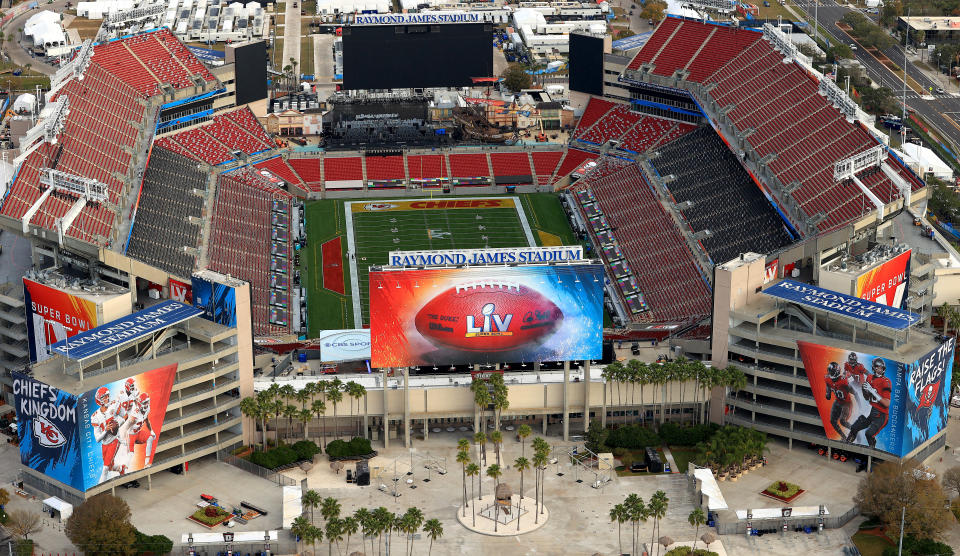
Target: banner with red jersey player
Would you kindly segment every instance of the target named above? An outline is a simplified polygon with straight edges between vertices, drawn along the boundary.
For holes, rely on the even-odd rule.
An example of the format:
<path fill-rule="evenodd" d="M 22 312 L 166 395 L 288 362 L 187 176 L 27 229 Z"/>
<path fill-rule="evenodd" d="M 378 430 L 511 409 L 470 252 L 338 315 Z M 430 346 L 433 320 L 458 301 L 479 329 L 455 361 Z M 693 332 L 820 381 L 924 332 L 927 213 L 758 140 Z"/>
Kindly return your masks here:
<path fill-rule="evenodd" d="M 870 354 L 799 341 L 798 347 L 827 438 L 873 448 L 900 456 L 905 455 L 946 427 L 952 363 L 955 341 L 951 338 L 912 363 L 904 363 Z"/>
<path fill-rule="evenodd" d="M 77 395 L 60 390 L 22 374 L 14 373 L 14 384 L 22 464 L 78 490 L 87 490 L 105 481 L 131 473 L 152 465 L 177 369 L 177 364 L 170 364 L 124 379 L 115 381 Z"/>

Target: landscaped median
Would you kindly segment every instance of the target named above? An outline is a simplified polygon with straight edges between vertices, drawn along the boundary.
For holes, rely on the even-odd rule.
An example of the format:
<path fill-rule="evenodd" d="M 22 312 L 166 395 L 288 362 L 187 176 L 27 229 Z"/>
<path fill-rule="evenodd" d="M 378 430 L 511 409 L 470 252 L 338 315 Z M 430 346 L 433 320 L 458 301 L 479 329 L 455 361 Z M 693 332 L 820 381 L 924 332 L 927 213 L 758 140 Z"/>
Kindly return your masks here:
<path fill-rule="evenodd" d="M 802 488 L 795 484 L 783 481 L 774 481 L 768 488 L 761 492 L 762 495 L 787 503 L 791 502 L 805 492 Z"/>

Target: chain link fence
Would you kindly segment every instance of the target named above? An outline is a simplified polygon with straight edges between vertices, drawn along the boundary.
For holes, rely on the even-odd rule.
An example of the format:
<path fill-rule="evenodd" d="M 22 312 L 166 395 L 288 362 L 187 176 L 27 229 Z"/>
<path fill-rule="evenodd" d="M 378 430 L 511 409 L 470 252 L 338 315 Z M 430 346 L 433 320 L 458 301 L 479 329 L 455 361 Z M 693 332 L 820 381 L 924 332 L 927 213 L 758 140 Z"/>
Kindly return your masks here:
<path fill-rule="evenodd" d="M 296 486 L 300 484 L 299 481 L 255 464 L 236 456 L 223 449 L 219 454 L 220 460 L 243 470 L 275 483 L 279 486 Z"/>

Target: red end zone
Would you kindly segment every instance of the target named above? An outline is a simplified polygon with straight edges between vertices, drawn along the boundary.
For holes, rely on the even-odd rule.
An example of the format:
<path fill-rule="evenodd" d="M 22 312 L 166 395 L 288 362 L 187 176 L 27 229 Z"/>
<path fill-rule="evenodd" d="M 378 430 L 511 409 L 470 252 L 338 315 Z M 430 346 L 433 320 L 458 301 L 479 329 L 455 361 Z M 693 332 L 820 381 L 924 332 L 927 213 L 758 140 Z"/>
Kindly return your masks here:
<path fill-rule="evenodd" d="M 330 290 L 343 295 L 345 294 L 341 242 L 341 238 L 337 237 L 322 244 L 322 265 L 323 287 Z"/>

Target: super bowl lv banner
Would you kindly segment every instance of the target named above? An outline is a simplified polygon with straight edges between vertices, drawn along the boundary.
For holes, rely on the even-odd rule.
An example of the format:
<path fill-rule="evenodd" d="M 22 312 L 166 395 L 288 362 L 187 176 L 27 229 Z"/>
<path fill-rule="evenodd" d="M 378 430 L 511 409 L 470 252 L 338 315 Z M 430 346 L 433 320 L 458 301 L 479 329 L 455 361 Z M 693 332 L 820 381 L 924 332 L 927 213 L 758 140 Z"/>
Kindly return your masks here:
<path fill-rule="evenodd" d="M 914 362 L 908 364 L 870 354 L 799 341 L 798 347 L 823 426 L 826 438 L 874 448 L 900 456 L 906 455 L 946 427 L 955 339 L 951 338 Z"/>
<path fill-rule="evenodd" d="M 30 358 L 32 362 L 43 361 L 49 357 L 48 346 L 76 335 L 99 325 L 96 304 L 92 302 L 23 277 L 25 307 Z"/>
<path fill-rule="evenodd" d="M 857 297 L 893 307 L 904 308 L 905 294 L 908 284 L 911 256 L 912 251 L 908 250 L 877 267 L 868 271 L 857 278 L 856 287 L 856 293 Z"/>

